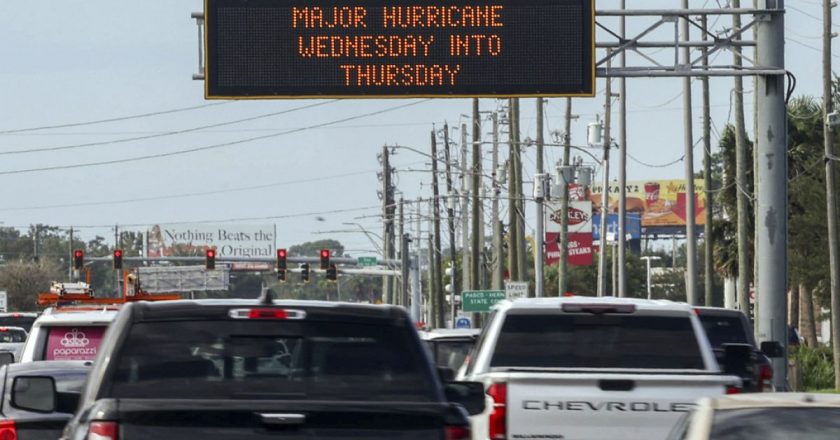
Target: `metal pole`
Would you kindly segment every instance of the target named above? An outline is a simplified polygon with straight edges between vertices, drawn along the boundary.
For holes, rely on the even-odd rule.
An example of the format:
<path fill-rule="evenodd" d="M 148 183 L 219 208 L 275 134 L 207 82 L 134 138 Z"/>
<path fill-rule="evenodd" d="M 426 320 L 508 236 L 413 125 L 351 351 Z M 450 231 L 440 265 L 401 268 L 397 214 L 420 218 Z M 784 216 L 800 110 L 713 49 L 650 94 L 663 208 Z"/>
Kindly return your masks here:
<path fill-rule="evenodd" d="M 534 193 L 536 201 L 536 210 L 537 216 L 536 220 L 535 245 L 535 297 L 544 297 L 544 241 L 545 237 L 544 232 L 544 208 L 543 199 L 545 179 L 543 159 L 544 153 L 544 99 L 539 96 L 536 100 L 537 125 L 536 142 L 537 157 L 536 160 L 536 174 L 534 178 Z"/>
<path fill-rule="evenodd" d="M 383 179 L 382 178 L 383 185 L 382 189 L 383 205 L 383 258 L 388 259 L 390 258 L 389 248 L 393 245 L 390 241 L 390 230 L 393 226 L 392 217 L 390 216 L 391 192 L 391 172 L 389 160 L 389 151 L 387 146 L 383 146 L 382 151 Z M 390 296 L 391 277 L 383 277 L 382 301 L 386 304 L 390 304 L 392 300 Z"/>
<path fill-rule="evenodd" d="M 694 176 L 693 144 L 692 109 L 692 81 L 690 77 L 684 77 L 683 82 L 684 127 L 685 155 L 686 197 L 686 268 L 687 276 L 686 283 L 687 303 L 694 305 L 698 304 L 697 285 L 696 249 L 695 216 L 695 199 Z M 687 42 L 690 40 L 689 21 L 686 17 L 681 17 L 682 40 Z M 691 62 L 689 47 L 685 45 L 682 49 L 682 63 L 689 66 Z M 689 6 L 689 0 L 682 0 L 682 7 L 687 10 Z"/>
<path fill-rule="evenodd" d="M 712 223 L 713 206 L 712 177 L 711 136 L 710 103 L 710 83 L 708 77 L 702 77 L 703 110 L 703 134 L 704 156 L 704 191 L 705 195 L 704 218 L 704 282 L 705 298 L 704 305 L 713 307 L 713 285 L 714 281 Z M 704 31 L 702 37 L 703 41 L 708 41 L 708 20 L 705 14 L 702 18 L 702 26 Z M 704 47 L 702 51 L 704 68 L 708 69 L 709 64 L 708 53 L 708 48 Z"/>
<path fill-rule="evenodd" d="M 504 259 L 505 255 L 503 249 L 501 233 L 501 222 L 499 216 L 499 200 L 501 189 L 501 176 L 498 175 L 499 171 L 498 157 L 499 135 L 498 114 L 494 112 L 492 116 L 493 134 L 492 147 L 493 185 L 492 214 L 494 261 L 490 287 L 494 290 L 501 290 L 503 285 L 503 275 Z"/>
<path fill-rule="evenodd" d="M 757 292 L 758 342 L 777 341 L 787 347 L 786 305 L 787 267 L 787 176 L 785 75 L 759 75 L 756 93 L 759 110 L 757 136 L 758 166 L 756 170 L 758 177 L 758 191 L 756 217 L 756 228 L 758 232 L 758 284 L 760 288 Z M 757 62 L 766 67 L 785 69 L 784 50 L 785 35 L 784 24 L 784 0 L 766 0 L 766 8 L 776 10 L 758 19 L 757 40 Z M 787 370 L 787 357 L 773 359 L 774 373 L 773 380 L 778 390 L 786 390 Z"/>
<path fill-rule="evenodd" d="M 560 247 L 560 260 L 558 264 L 558 296 L 563 296 L 568 290 L 568 278 L 567 274 L 568 268 L 568 221 L 569 199 L 569 189 L 568 182 L 561 182 L 562 197 Z M 563 140 L 564 144 L 562 166 L 571 166 L 571 140 L 572 98 L 566 98 L 565 121 Z"/>
<path fill-rule="evenodd" d="M 433 261 L 435 276 L 434 297 L 432 302 L 433 312 L 437 326 L 443 327 L 445 322 L 444 313 L 444 295 L 442 281 L 442 274 L 440 226 L 440 194 L 438 182 L 438 160 L 436 134 L 433 129 L 431 132 L 431 143 L 432 165 L 433 207 L 434 241 L 434 257 Z"/>
<path fill-rule="evenodd" d="M 453 186 L 451 168 L 451 163 L 448 124 L 444 124 L 444 159 L 446 163 L 446 171 L 447 205 L 449 241 L 449 252 L 450 262 L 452 269 L 450 280 L 451 290 L 450 294 L 452 299 L 450 306 L 450 317 L 453 323 L 456 315 L 455 303 L 454 299 L 460 292 L 457 274 L 456 259 L 457 261 L 456 250 L 457 244 L 455 236 L 455 194 L 453 191 Z"/>
<path fill-rule="evenodd" d="M 408 254 L 407 250 L 408 246 L 408 234 L 405 233 L 404 219 L 404 201 L 401 196 L 399 203 L 399 226 L 400 248 L 401 271 L 402 277 L 400 284 L 400 295 L 395 299 L 395 303 L 402 306 L 407 307 L 408 303 L 407 297 L 408 293 Z"/>
<path fill-rule="evenodd" d="M 75 282 L 74 275 L 73 262 L 74 240 L 74 229 L 71 225 L 69 232 L 69 238 L 68 261 L 68 279 Z"/>
<path fill-rule="evenodd" d="M 460 174 L 461 176 L 461 186 L 460 190 L 461 198 L 462 242 L 462 290 L 473 290 L 473 286 L 471 278 L 471 245 L 469 240 L 470 226 L 470 212 L 469 181 L 468 164 L 467 125 L 462 123 L 461 128 Z"/>
<path fill-rule="evenodd" d="M 514 116 L 515 126 L 514 135 L 516 178 L 515 182 L 516 186 L 516 220 L 517 226 L 516 230 L 517 234 L 517 268 L 518 276 L 517 281 L 528 281 L 528 274 L 525 235 L 524 210 L 523 171 L 521 153 L 520 106 L 520 102 L 519 98 L 514 98 Z"/>
<path fill-rule="evenodd" d="M 840 311 L 840 273 L 837 268 L 838 244 L 837 212 L 835 160 L 825 160 L 827 217 L 828 233 L 831 310 Z M 832 0 L 823 0 L 823 94 L 824 118 L 834 111 L 832 83 L 833 79 L 832 68 L 832 18 L 831 14 Z M 840 387 L 840 313 L 831 313 L 832 331 L 832 342 L 835 370 L 835 388 Z M 824 145 L 826 157 L 834 157 L 834 139 L 833 128 L 826 119 L 823 124 L 824 136 Z"/>
<path fill-rule="evenodd" d="M 412 261 L 411 273 L 412 279 L 412 291 L 411 312 L 413 320 L 416 322 L 422 321 L 422 291 L 420 255 L 422 249 L 421 198 L 417 198 L 416 213 L 415 250 Z"/>
<path fill-rule="evenodd" d="M 739 309 L 745 313 L 749 313 L 749 288 L 752 271 L 749 262 L 748 223 L 748 212 L 749 202 L 747 192 L 747 172 L 748 168 L 747 139 L 745 124 L 743 89 L 743 79 L 739 77 L 734 77 L 734 97 L 736 148 L 736 207 L 737 229 L 738 266 L 737 286 L 736 290 Z M 733 50 L 734 57 L 733 61 L 736 68 L 742 66 L 741 49 L 736 46 Z M 741 18 L 736 13 L 733 17 L 733 31 L 738 32 L 741 27 Z M 740 0 L 733 0 L 733 7 L 740 7 Z"/>
<path fill-rule="evenodd" d="M 626 79 L 622 77 L 619 81 L 619 116 L 620 120 L 619 129 L 619 176 L 618 226 L 617 249 L 618 253 L 617 272 L 617 296 L 622 297 L 627 296 L 626 254 L 626 218 L 627 178 L 626 174 L 627 168 L 627 129 L 626 116 L 627 112 Z M 620 36 L 624 39 L 626 31 L 626 17 L 621 17 L 619 22 Z M 621 51 L 620 60 L 621 67 L 626 67 L 626 51 Z M 620 7 L 623 11 L 626 7 L 625 0 L 621 0 Z"/>
<path fill-rule="evenodd" d="M 649 258 L 645 258 L 646 262 L 646 272 L 647 274 L 646 279 L 647 295 L 647 299 L 650 300 L 652 299 L 651 273 L 651 259 Z"/>
<path fill-rule="evenodd" d="M 606 89 L 603 144 L 603 157 L 602 162 L 603 182 L 601 202 L 601 215 L 598 274 L 597 296 L 606 296 L 607 274 L 607 220 L 609 213 L 609 149 L 612 141 L 610 132 L 611 124 L 611 102 L 612 98 L 611 79 L 607 77 L 606 82 Z"/>
<path fill-rule="evenodd" d="M 471 229 L 470 286 L 473 290 L 479 290 L 481 287 L 479 283 L 480 251 L 481 250 L 480 235 L 479 231 L 482 223 L 480 212 L 480 204 L 479 195 L 481 184 L 481 127 L 479 110 L 479 102 L 478 98 L 473 98 L 472 103 L 472 166 L 470 174 L 472 199 L 471 210 Z"/>
<path fill-rule="evenodd" d="M 514 134 L 515 127 L 514 118 L 514 98 L 508 99 L 508 138 L 509 144 L 508 177 L 507 181 L 508 185 L 508 263 L 509 280 L 519 280 L 517 263 L 518 259 L 517 255 L 518 251 L 517 239 L 518 235 L 516 231 L 517 226 L 516 201 L 516 186 L 515 182 L 517 178 L 515 162 L 516 162 L 516 142 Z"/>
<path fill-rule="evenodd" d="M 115 298 L 120 296 L 120 280 L 121 276 L 120 271 L 114 271 L 114 280 Z M 118 225 L 115 225 L 114 235 L 115 241 L 114 249 L 121 248 L 121 243 Z"/>

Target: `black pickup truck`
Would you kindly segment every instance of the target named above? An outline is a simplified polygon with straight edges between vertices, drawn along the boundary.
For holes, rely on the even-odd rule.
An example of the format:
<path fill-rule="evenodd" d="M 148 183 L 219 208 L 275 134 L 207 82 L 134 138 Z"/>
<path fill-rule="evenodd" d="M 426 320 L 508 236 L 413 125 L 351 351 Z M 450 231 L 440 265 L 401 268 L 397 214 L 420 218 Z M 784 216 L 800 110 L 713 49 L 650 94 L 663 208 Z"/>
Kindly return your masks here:
<path fill-rule="evenodd" d="M 728 359 L 741 359 L 735 361 L 739 365 L 720 365 L 724 369 L 740 376 L 742 380 L 743 392 L 773 392 L 773 370 L 770 358 L 782 356 L 781 347 L 778 342 L 766 342 L 762 344 L 761 349 L 756 345 L 749 320 L 743 312 L 737 310 L 712 307 L 696 307 L 696 311 L 719 362 L 723 364 L 727 351 L 741 353 L 734 355 L 729 353 Z"/>
<path fill-rule="evenodd" d="M 407 313 L 398 307 L 299 301 L 272 301 L 270 295 L 259 300 L 209 300 L 127 304 L 113 322 L 103 342 L 77 413 L 64 430 L 63 439 L 121 440 L 167 438 L 214 440 L 231 439 L 433 439 L 450 440 L 471 438 L 468 415 L 483 411 L 485 394 L 480 384 L 464 382 L 441 384 L 438 373 L 426 353 Z"/>

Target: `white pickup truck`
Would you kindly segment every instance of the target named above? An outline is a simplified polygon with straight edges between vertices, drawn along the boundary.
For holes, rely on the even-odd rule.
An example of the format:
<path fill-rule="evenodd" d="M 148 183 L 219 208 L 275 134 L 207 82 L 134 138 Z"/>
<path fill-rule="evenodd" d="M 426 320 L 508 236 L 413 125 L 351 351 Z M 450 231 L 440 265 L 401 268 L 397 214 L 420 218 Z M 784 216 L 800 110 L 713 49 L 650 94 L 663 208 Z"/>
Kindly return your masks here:
<path fill-rule="evenodd" d="M 488 398 L 485 412 L 472 417 L 473 439 L 510 440 L 524 439 L 579 440 L 599 439 L 646 440 L 664 439 L 682 414 L 690 410 L 698 398 L 738 392 L 740 378 L 722 374 L 700 322 L 691 306 L 671 302 L 612 298 L 573 297 L 530 299 L 502 302 L 496 307 L 461 373 L 462 379 L 485 383 Z"/>

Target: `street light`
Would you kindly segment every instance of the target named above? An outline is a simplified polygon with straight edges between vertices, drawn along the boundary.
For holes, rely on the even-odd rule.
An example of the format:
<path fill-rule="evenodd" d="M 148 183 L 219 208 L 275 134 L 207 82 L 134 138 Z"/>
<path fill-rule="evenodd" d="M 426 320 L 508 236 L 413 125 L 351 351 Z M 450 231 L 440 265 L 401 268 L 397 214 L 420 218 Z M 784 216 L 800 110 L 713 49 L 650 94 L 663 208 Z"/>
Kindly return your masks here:
<path fill-rule="evenodd" d="M 644 256 L 640 259 L 646 260 L 647 276 L 647 299 L 652 299 L 651 278 L 651 260 L 659 260 L 662 258 L 658 256 Z"/>

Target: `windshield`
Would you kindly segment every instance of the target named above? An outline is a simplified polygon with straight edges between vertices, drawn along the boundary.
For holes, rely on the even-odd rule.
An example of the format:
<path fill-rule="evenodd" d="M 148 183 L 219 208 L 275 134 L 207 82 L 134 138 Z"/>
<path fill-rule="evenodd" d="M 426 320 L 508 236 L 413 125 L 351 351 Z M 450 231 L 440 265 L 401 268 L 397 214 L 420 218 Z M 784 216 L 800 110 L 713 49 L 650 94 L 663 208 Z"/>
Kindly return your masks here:
<path fill-rule="evenodd" d="M 314 323 L 263 321 L 182 321 L 141 323 L 133 326 L 118 358 L 118 369 L 113 381 L 113 396 L 132 398 L 286 398 L 291 399 L 300 398 L 427 401 L 434 398 L 428 370 L 423 368 L 425 358 L 418 346 L 409 339 L 410 335 L 391 326 L 320 322 Z"/>
<path fill-rule="evenodd" d="M 0 343 L 21 343 L 25 342 L 27 336 L 26 332 L 20 330 L 4 329 L 0 329 Z"/>
<path fill-rule="evenodd" d="M 627 315 L 555 314 L 510 314 L 505 319 L 491 362 L 491 367 L 586 368 L 704 369 L 704 363 L 690 319 L 686 317 L 671 317 Z"/>
<path fill-rule="evenodd" d="M 474 345 L 474 341 L 454 340 L 439 340 L 433 342 L 434 348 L 434 358 L 438 366 L 447 367 L 457 372 L 464 362 L 465 359 Z"/>
<path fill-rule="evenodd" d="M 29 316 L 21 316 L 7 315 L 5 316 L 0 316 L 0 326 L 13 327 L 20 327 L 29 332 L 36 318 Z"/>
<path fill-rule="evenodd" d="M 781 408 L 768 408 L 725 410 L 715 412 L 710 440 L 790 440 L 794 439 L 821 440 L 835 440 L 840 438 L 840 408 L 796 408 L 785 407 Z"/>
<path fill-rule="evenodd" d="M 57 326 L 53 327 L 48 327 L 48 335 L 43 360 L 94 360 L 106 329 L 106 326 Z"/>
<path fill-rule="evenodd" d="M 712 347 L 719 348 L 725 344 L 734 343 L 745 344 L 750 343 L 741 320 L 737 317 L 727 317 L 707 315 L 700 314 L 699 318 L 703 326 Z"/>

